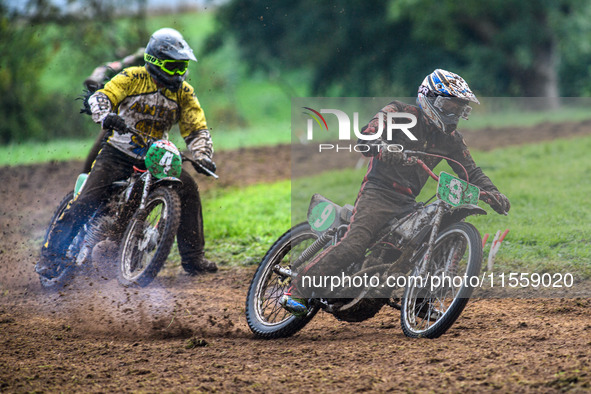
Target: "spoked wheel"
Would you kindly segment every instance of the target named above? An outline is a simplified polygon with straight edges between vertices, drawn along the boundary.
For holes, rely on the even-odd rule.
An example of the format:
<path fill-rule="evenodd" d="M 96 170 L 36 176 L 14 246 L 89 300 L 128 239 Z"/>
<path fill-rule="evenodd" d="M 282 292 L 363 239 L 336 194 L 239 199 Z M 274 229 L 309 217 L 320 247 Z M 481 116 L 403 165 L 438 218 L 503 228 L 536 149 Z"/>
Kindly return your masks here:
<path fill-rule="evenodd" d="M 169 254 L 180 222 L 180 200 L 178 194 L 173 189 L 162 187 L 151 192 L 147 199 L 145 209 L 136 211 L 126 229 L 120 248 L 120 260 L 118 274 L 118 278 L 121 284 L 125 286 L 139 285 L 143 287 L 151 283 L 161 269 Z"/>
<path fill-rule="evenodd" d="M 410 337 L 438 338 L 451 327 L 463 310 L 474 289 L 471 285 L 470 278 L 479 276 L 482 259 L 482 247 L 480 235 L 474 226 L 468 223 L 460 222 L 452 225 L 443 230 L 439 235 L 435 243 L 432 255 L 432 269 L 429 273 L 425 273 L 419 278 L 416 270 L 408 279 L 402 303 L 401 316 L 401 323 L 403 332 Z"/>
<path fill-rule="evenodd" d="M 72 280 L 76 266 L 75 261 L 79 246 L 84 236 L 84 225 L 81 229 L 72 242 L 69 247 L 66 254 L 67 257 L 72 258 L 69 262 L 61 264 L 56 268 L 54 277 L 47 277 L 40 274 L 40 282 L 43 287 L 48 290 L 59 290 Z M 50 233 L 56 223 L 75 196 L 73 190 L 64 196 L 54 213 L 49 226 L 44 237 L 43 244 L 47 242 Z"/>
<path fill-rule="evenodd" d="M 318 312 L 318 307 L 311 307 L 307 315 L 299 318 L 286 311 L 279 303 L 281 297 L 291 284 L 291 278 L 277 273 L 274 267 L 290 268 L 290 264 L 308 247 L 317 239 L 317 235 L 312 231 L 308 223 L 301 223 L 283 234 L 268 251 L 261 262 L 250 284 L 246 302 L 246 315 L 248 324 L 253 333 L 258 337 L 268 339 L 287 337 L 293 335 L 305 326 L 314 316 Z"/>

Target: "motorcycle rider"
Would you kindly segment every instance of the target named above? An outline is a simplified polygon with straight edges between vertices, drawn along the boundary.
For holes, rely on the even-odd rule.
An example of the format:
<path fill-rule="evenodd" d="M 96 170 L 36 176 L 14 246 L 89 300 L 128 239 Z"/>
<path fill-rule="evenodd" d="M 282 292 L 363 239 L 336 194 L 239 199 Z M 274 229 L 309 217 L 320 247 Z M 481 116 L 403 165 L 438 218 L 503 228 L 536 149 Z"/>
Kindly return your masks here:
<path fill-rule="evenodd" d="M 191 85 L 185 81 L 189 60 L 197 61 L 192 50 L 179 32 L 170 28 L 162 28 L 153 33 L 145 50 L 145 66 L 126 68 L 88 98 L 93 120 L 105 129 L 113 131 L 96 158 L 82 191 L 70 204 L 51 230 L 46 243 L 42 248 L 40 260 L 36 266 L 37 273 L 50 278 L 55 276 L 57 267 L 63 263 L 70 263 L 66 256 L 66 251 L 73 238 L 85 221 L 108 196 L 108 188 L 115 181 L 128 178 L 134 170 L 134 166 L 145 169 L 143 158 L 146 148 L 137 144 L 134 136 L 124 132 L 125 126 L 129 125 L 156 138 L 160 138 L 169 131 L 173 124 L 178 122 L 181 135 L 193 157 L 202 167 L 215 173 L 216 165 L 212 160 L 213 146 L 203 111 Z M 202 212 L 197 184 L 184 169 L 179 177 L 183 184 L 179 191 L 181 202 L 181 220 L 177 234 L 177 240 L 183 268 L 190 274 L 216 271 L 218 266 L 204 257 L 204 242 Z M 194 166 L 198 172 L 205 173 L 199 166 Z"/>
<path fill-rule="evenodd" d="M 499 192 L 497 188 L 475 163 L 462 136 L 456 129 L 460 118 L 468 119 L 471 110 L 470 103 L 480 104 L 464 79 L 454 73 L 437 68 L 424 79 L 418 90 L 417 106 L 394 101 L 383 107 L 360 132 L 373 136 L 380 128 L 379 113 L 383 114 L 382 121 L 387 120 L 387 114 L 395 112 L 413 114 L 417 119 L 417 125 L 411 130 L 418 141 L 411 141 L 401 133 L 393 133 L 392 140 L 384 141 L 379 139 L 371 141 L 359 140 L 359 143 L 370 144 L 371 148 L 363 154 L 371 159 L 357 198 L 348 231 L 343 238 L 313 259 L 298 275 L 325 275 L 329 272 L 339 272 L 354 262 L 363 260 L 366 250 L 379 231 L 394 217 L 400 218 L 413 211 L 414 201 L 430 176 L 423 170 L 405 162 L 405 154 L 398 149 L 388 149 L 389 144 L 403 145 L 406 150 L 421 151 L 450 158 L 447 162 L 460 178 L 466 180 L 466 175 L 461 166 L 465 167 L 470 182 L 488 194 L 482 199 L 501 215 L 507 213 L 511 207 L 507 197 Z M 307 301 L 296 281 L 280 300 L 282 306 L 296 316 L 304 316 L 308 311 Z M 421 158 L 431 170 L 441 161 L 440 157 L 427 156 Z"/>

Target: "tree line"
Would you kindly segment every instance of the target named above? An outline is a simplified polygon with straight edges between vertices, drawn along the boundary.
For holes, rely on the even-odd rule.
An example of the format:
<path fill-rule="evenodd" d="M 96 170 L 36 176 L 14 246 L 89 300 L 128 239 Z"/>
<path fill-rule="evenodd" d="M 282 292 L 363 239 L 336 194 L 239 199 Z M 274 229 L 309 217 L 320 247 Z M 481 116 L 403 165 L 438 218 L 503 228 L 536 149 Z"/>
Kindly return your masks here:
<path fill-rule="evenodd" d="M 65 7 L 58 7 L 50 0 L 27 0 L 19 8 L 9 7 L 6 0 L 0 0 L 0 103 L 0 143 L 18 142 L 28 140 L 46 140 L 57 137 L 82 137 L 91 133 L 91 126 L 84 117 L 74 115 L 82 105 L 71 98 L 82 94 L 82 82 L 96 66 L 118 58 L 115 53 L 121 49 L 123 52 L 143 46 L 149 33 L 145 30 L 146 0 L 129 0 L 124 2 L 116 0 L 68 0 Z M 72 82 L 65 91 L 48 91 L 46 86 L 51 84 L 51 79 L 70 78 Z M 125 16 L 129 21 L 126 25 L 115 24 L 116 19 Z M 59 64 L 52 62 L 61 53 L 68 53 L 59 57 L 63 62 Z M 44 78 L 50 82 L 41 83 Z"/>
<path fill-rule="evenodd" d="M 591 91 L 591 2 L 587 0 L 462 0 L 377 0 L 369 1 L 345 0 L 272 2 L 259 0 L 228 2 L 219 12 L 220 28 L 211 40 L 212 49 L 228 38 L 237 40 L 244 61 L 253 69 L 286 71 L 301 68 L 310 70 L 312 92 L 317 95 L 413 96 L 423 77 L 436 68 L 448 69 L 464 76 L 475 90 L 486 96 L 552 97 L 589 95 Z"/>
<path fill-rule="evenodd" d="M 265 73 L 271 78 L 297 72 L 299 84 L 307 86 L 305 91 L 317 96 L 414 96 L 422 78 L 436 68 L 443 68 L 461 74 L 477 93 L 486 96 L 562 97 L 591 95 L 591 0 L 463 0 L 374 0 L 280 1 L 248 0 L 228 0 L 216 10 L 217 29 L 207 40 L 205 57 L 232 41 L 243 63 L 249 73 Z M 66 7 L 56 8 L 50 0 L 28 0 L 21 9 L 8 8 L 6 0 L 0 0 L 0 44 L 3 55 L 0 61 L 0 143 L 25 140 L 76 136 L 89 127 L 83 118 L 70 116 L 77 104 L 72 103 L 71 95 L 81 91 L 82 75 L 86 75 L 97 65 L 116 58 L 118 49 L 131 51 L 144 44 L 150 32 L 146 30 L 147 0 L 68 0 Z M 78 79 L 72 81 L 72 89 L 64 94 L 44 90 L 48 79 L 59 78 L 72 69 L 79 70 Z M 73 55 L 66 66 L 49 69 L 53 56 L 66 47 Z M 284 91 L 292 95 L 297 90 L 281 79 Z M 128 23 L 115 23 L 123 17 Z"/>

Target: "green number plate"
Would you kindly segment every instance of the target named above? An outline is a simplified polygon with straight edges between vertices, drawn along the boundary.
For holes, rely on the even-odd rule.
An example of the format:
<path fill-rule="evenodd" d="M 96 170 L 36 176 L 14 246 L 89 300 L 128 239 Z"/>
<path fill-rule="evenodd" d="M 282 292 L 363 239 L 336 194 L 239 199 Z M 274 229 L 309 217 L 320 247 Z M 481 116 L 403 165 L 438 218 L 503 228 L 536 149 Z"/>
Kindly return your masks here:
<path fill-rule="evenodd" d="M 309 215 L 308 220 L 312 228 L 313 229 L 319 232 L 322 232 L 326 230 L 335 222 L 336 216 L 336 210 L 334 205 L 328 202 L 321 202 L 315 206 L 312 210 Z"/>
<path fill-rule="evenodd" d="M 453 206 L 457 206 L 467 204 L 472 204 L 477 205 L 479 198 L 480 191 L 479 188 L 464 181 L 452 175 L 445 172 L 441 172 L 437 192 L 438 199 L 445 201 Z"/>

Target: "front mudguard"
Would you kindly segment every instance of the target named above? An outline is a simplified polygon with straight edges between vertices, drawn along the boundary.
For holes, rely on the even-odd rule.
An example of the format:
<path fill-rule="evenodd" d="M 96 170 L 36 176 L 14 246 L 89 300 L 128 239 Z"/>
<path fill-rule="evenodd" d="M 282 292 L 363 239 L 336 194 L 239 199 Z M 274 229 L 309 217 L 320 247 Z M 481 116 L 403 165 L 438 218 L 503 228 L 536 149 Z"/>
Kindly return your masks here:
<path fill-rule="evenodd" d="M 178 178 L 174 177 L 164 177 L 153 181 L 152 186 L 152 188 L 163 185 L 168 186 L 177 187 L 177 188 L 182 186 L 183 182 Z"/>
<path fill-rule="evenodd" d="M 463 220 L 467 217 L 473 215 L 487 215 L 487 212 L 482 208 L 476 205 L 472 204 L 465 204 L 454 207 L 447 212 L 442 219 L 440 228 L 442 229 L 447 227 L 452 224 L 459 222 Z"/>

